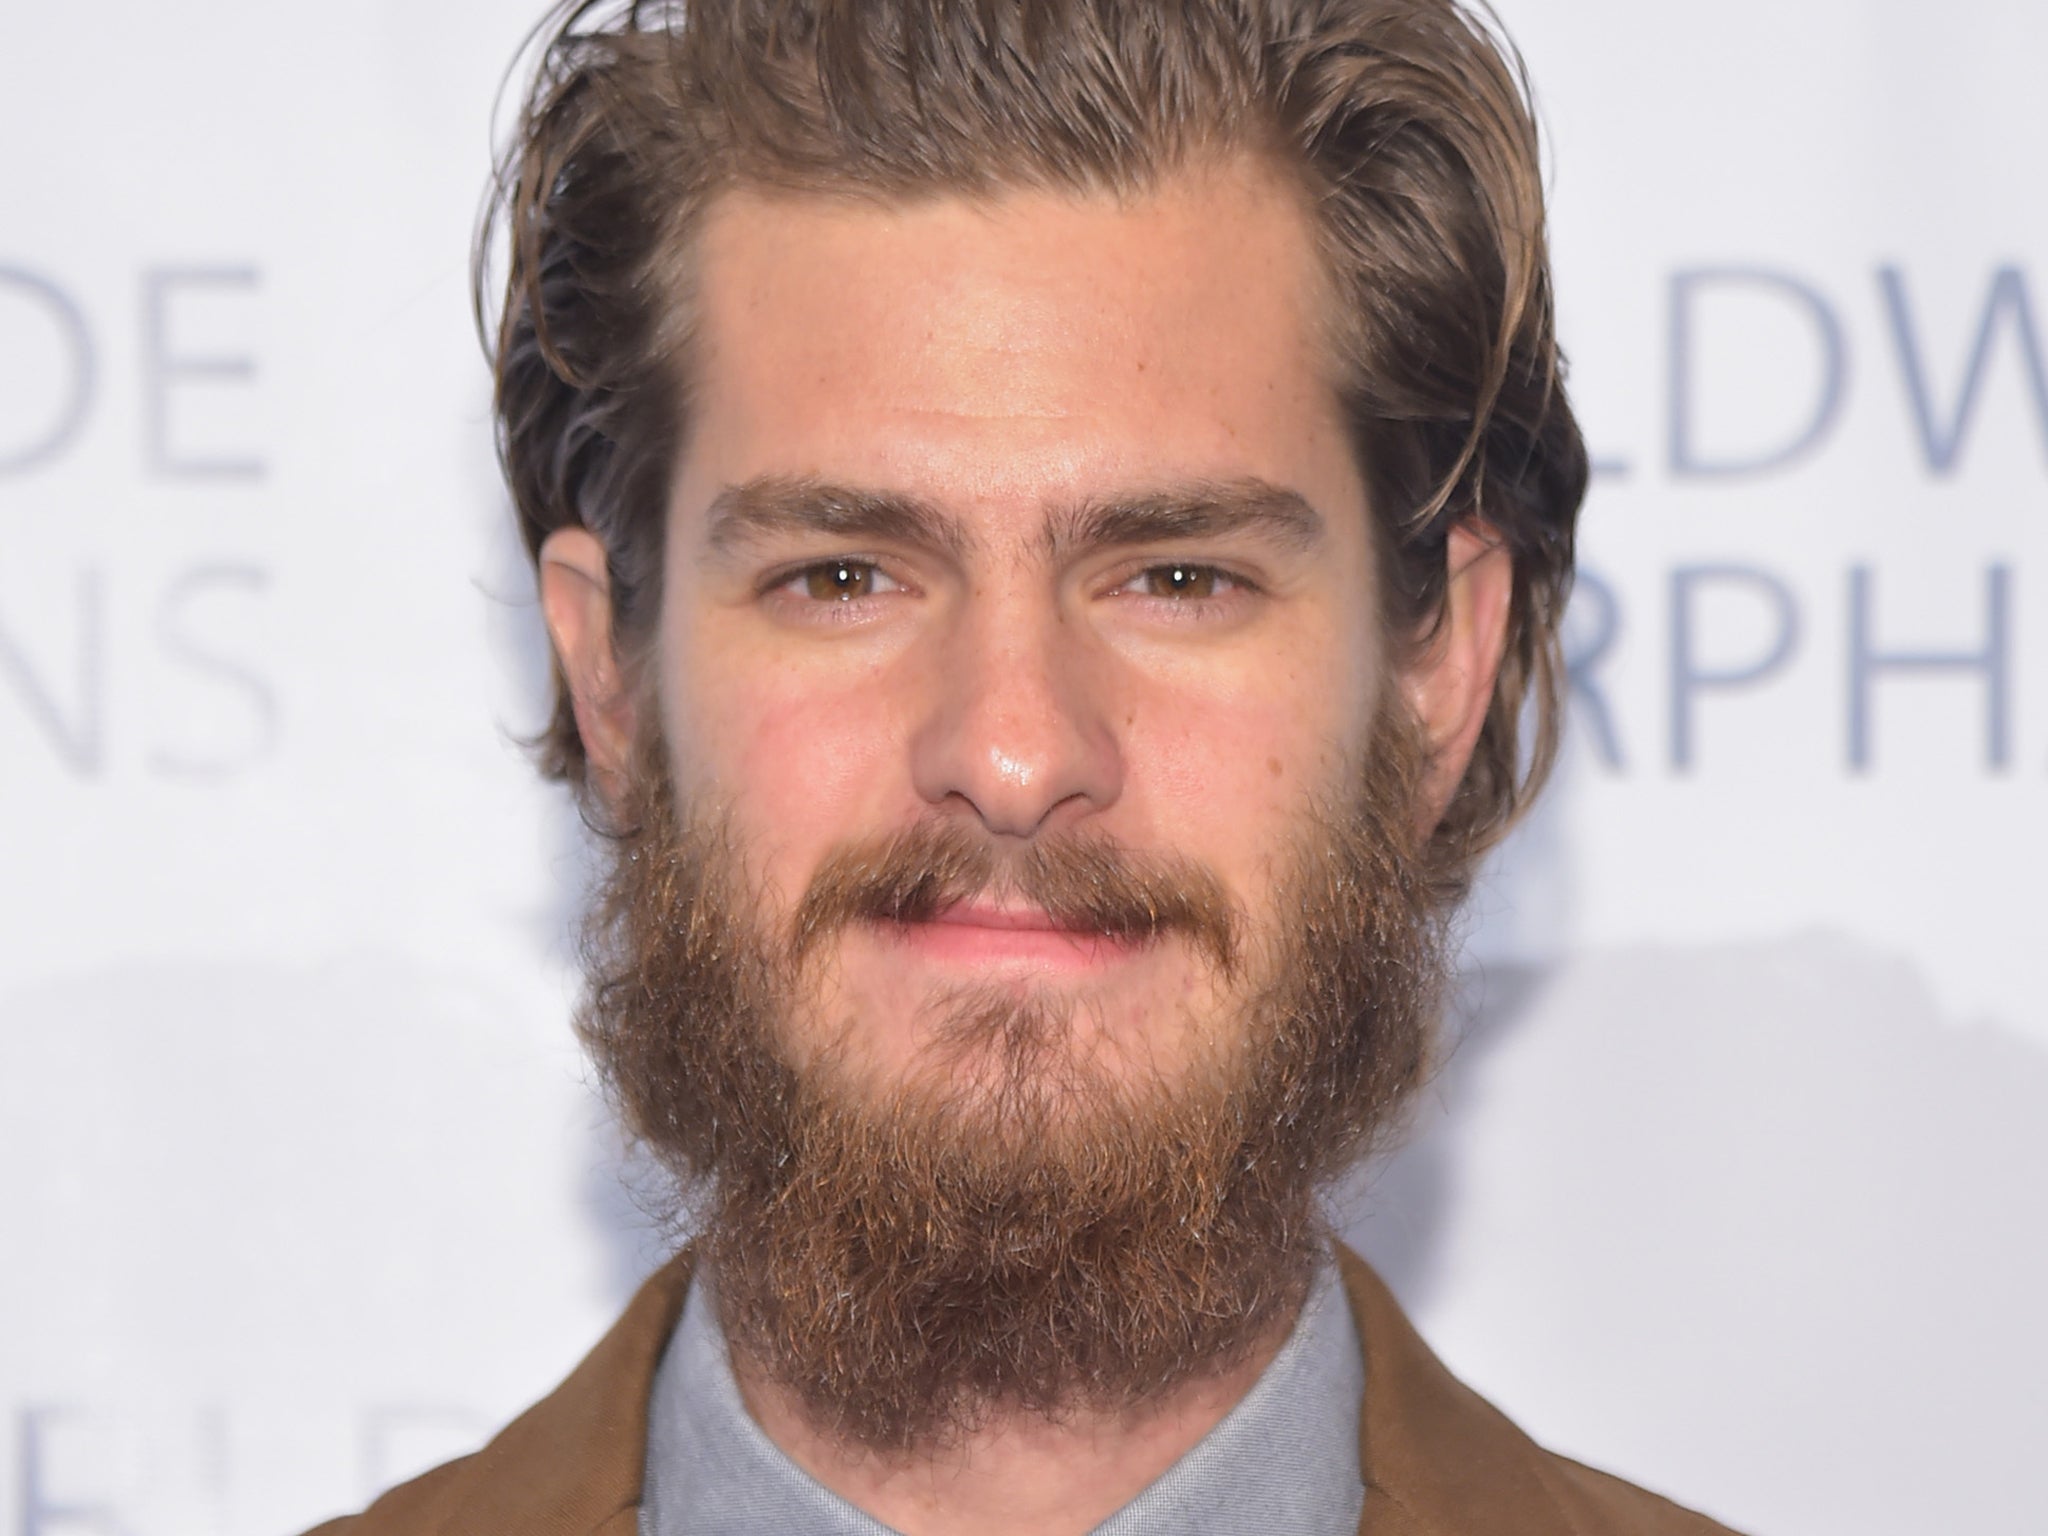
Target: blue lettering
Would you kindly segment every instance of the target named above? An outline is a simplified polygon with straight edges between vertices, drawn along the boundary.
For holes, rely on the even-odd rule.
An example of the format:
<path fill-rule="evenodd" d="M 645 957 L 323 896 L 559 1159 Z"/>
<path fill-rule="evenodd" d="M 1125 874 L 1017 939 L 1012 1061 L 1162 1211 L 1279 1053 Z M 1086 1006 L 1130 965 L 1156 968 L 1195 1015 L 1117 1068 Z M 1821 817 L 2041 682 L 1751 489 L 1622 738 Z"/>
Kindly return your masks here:
<path fill-rule="evenodd" d="M 1844 331 L 1831 306 L 1816 288 L 1790 275 L 1757 268 L 1686 269 L 1672 274 L 1669 298 L 1669 447 L 1671 471 L 1678 477 L 1721 478 L 1759 474 L 1787 466 L 1815 449 L 1834 426 L 1846 395 L 1847 345 Z M 1807 418 L 1778 445 L 1743 457 L 1708 458 L 1699 450 L 1694 380 L 1695 303 L 1700 294 L 1714 288 L 1748 288 L 1788 300 L 1808 321 L 1821 353 L 1821 390 Z"/>
<path fill-rule="evenodd" d="M 63 1410 L 45 1407 L 24 1409 L 19 1416 L 19 1440 L 21 1455 L 19 1528 L 22 1536 L 55 1536 L 60 1530 L 73 1536 L 83 1529 L 97 1532 L 104 1536 L 123 1536 L 123 1529 L 109 1508 L 60 1501 L 47 1490 L 47 1430 L 66 1414 Z"/>
<path fill-rule="evenodd" d="M 77 579 L 76 706 L 70 720 L 55 695 L 44 687 L 23 648 L 0 627 L 0 678 L 12 684 L 31 720 L 47 738 L 69 771 L 81 777 L 97 777 L 104 765 L 104 697 L 101 641 L 105 631 L 101 572 L 88 567 Z"/>
<path fill-rule="evenodd" d="M 95 359 L 90 333 L 83 313 L 58 286 L 35 274 L 18 268 L 0 267 L 0 293 L 11 288 L 45 311 L 61 336 L 69 362 L 69 379 L 57 393 L 57 408 L 51 420 L 38 436 L 33 429 L 25 443 L 0 449 L 0 476 L 19 474 L 54 461 L 82 427 L 94 393 Z"/>
<path fill-rule="evenodd" d="M 1902 271 L 1896 267 L 1881 267 L 1878 277 L 1914 420 L 1929 471 L 1940 477 L 1954 473 L 1984 386 L 1993 341 L 2003 318 L 2009 314 L 2044 444 L 2048 447 L 2048 374 L 2024 275 L 2016 266 L 1998 268 L 1978 324 L 1955 405 L 1943 423 L 1928 380 L 1921 344 L 1913 320 Z"/>
<path fill-rule="evenodd" d="M 197 288 L 254 288 L 259 274 L 247 268 L 157 269 L 144 274 L 143 358 L 146 456 L 151 469 L 170 478 L 252 480 L 263 477 L 266 466 L 257 458 L 206 458 L 181 455 L 173 449 L 170 404 L 173 386 L 198 382 L 247 382 L 256 374 L 253 360 L 245 356 L 174 352 L 170 336 L 170 304 L 177 291 Z"/>
<path fill-rule="evenodd" d="M 1780 579 L 1759 568 L 1731 564 L 1678 567 L 1671 575 L 1671 677 L 1670 700 L 1671 763 L 1678 772 L 1689 772 L 1694 765 L 1696 742 L 1695 706 L 1698 693 L 1709 690 L 1723 691 L 1753 687 L 1781 669 L 1796 651 L 1800 630 L 1798 606 L 1793 593 Z M 1708 584 L 1747 589 L 1767 602 L 1776 620 L 1771 641 L 1760 655 L 1731 666 L 1707 669 L 1698 661 L 1694 619 L 1696 592 Z"/>
<path fill-rule="evenodd" d="M 1985 762 L 1992 770 L 2004 770 L 2010 765 L 2010 570 L 2001 564 L 1987 570 L 1986 639 L 1978 650 L 1878 652 L 1874 647 L 1872 605 L 1874 573 L 1865 565 L 1850 570 L 1848 762 L 1853 772 L 1867 772 L 1873 762 L 1873 684 L 1881 672 L 1979 673 L 1987 692 Z"/>
<path fill-rule="evenodd" d="M 1592 733 L 1595 750 L 1607 768 L 1624 772 L 1626 767 L 1611 709 L 1596 675 L 1618 638 L 1620 629 L 1619 606 L 1611 585 L 1583 568 L 1576 576 L 1567 621 L 1588 617 L 1591 629 L 1582 631 L 1568 621 L 1564 640 L 1564 661 L 1568 695 Z"/>
<path fill-rule="evenodd" d="M 183 622 L 197 600 L 210 591 L 235 590 L 259 594 L 269 584 L 266 572 L 248 566 L 204 566 L 185 572 L 168 590 L 159 609 L 159 633 L 165 653 L 245 697 L 254 723 L 249 745 L 231 756 L 200 757 L 160 750 L 152 756 L 152 768 L 169 776 L 215 781 L 233 774 L 265 756 L 278 738 L 278 701 L 265 680 L 245 666 L 202 647 L 187 633 Z"/>

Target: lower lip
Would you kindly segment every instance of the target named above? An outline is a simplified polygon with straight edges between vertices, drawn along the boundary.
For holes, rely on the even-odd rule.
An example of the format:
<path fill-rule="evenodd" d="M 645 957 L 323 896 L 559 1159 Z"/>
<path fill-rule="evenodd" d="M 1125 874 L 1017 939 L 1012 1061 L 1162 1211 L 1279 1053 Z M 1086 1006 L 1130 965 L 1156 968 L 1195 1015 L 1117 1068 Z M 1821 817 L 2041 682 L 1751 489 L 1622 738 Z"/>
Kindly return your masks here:
<path fill-rule="evenodd" d="M 1099 933 L 1045 928 L 996 927 L 956 921 L 887 924 L 887 935 L 929 961 L 975 968 L 997 968 L 1014 965 L 1067 969 L 1098 968 L 1134 955 L 1137 945 Z"/>

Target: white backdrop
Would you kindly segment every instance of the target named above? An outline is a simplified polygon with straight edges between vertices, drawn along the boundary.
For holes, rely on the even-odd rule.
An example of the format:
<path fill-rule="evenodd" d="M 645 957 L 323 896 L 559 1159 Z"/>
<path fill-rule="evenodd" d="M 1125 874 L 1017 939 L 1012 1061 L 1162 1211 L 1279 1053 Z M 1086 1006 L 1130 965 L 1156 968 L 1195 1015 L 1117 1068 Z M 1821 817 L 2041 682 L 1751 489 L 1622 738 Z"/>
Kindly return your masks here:
<path fill-rule="evenodd" d="M 476 1440 L 567 1370 L 653 1258 L 566 1026 L 575 824 L 510 742 L 540 720 L 541 638 L 489 454 L 486 376 L 468 327 L 463 272 L 499 73 L 538 8 L 518 0 L 61 8 L 12 2 L 0 59 L 0 920 L 0 1536 L 280 1532 L 339 1509 Z M 1369 1186 L 1355 1229 L 1450 1362 L 1542 1438 L 1760 1533 L 2033 1536 L 2047 1528 L 2048 981 L 2048 377 L 2048 13 L 2022 0 L 1722 0 L 1712 8 L 1610 0 L 1503 0 L 1551 128 L 1563 325 L 1600 474 L 1586 515 L 1575 735 L 1551 802 L 1508 851 L 1475 903 L 1464 1045 L 1425 1105 L 1416 1143 Z"/>

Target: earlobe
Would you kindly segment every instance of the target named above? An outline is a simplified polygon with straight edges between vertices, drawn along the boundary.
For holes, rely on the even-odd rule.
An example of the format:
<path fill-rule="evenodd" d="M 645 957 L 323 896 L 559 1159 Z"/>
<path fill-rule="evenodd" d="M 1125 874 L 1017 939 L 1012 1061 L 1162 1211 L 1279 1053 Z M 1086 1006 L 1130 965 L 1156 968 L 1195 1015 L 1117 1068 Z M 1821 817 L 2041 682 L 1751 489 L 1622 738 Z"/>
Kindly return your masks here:
<path fill-rule="evenodd" d="M 560 669 L 570 691 L 578 730 L 598 786 L 622 783 L 627 775 L 635 721 L 612 641 L 613 618 L 606 552 L 601 542 L 584 527 L 566 527 L 552 532 L 539 552 L 539 588 L 542 611 Z"/>
<path fill-rule="evenodd" d="M 1445 554 L 1447 570 L 1443 608 L 1435 634 L 1402 670 L 1402 688 L 1414 717 L 1423 729 L 1431 753 L 1423 787 L 1423 814 L 1431 828 L 1441 819 L 1464 775 L 1488 715 L 1505 646 L 1514 585 L 1513 558 L 1489 526 L 1469 518 L 1451 528 Z"/>

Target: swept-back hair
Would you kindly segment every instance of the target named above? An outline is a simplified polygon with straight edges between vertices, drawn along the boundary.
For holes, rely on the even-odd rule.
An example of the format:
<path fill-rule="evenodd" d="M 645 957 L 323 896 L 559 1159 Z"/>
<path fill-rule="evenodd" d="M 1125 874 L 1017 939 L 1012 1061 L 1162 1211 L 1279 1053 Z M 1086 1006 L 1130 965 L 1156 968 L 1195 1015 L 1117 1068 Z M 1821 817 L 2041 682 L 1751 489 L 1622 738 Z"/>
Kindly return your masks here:
<path fill-rule="evenodd" d="M 688 418 L 692 232 L 712 194 L 736 186 L 890 199 L 1028 188 L 1138 195 L 1197 158 L 1252 153 L 1299 182 L 1334 297 L 1338 391 L 1370 498 L 1385 575 L 1383 624 L 1405 645 L 1426 646 L 1442 613 L 1448 530 L 1468 518 L 1511 553 L 1515 578 L 1504 662 L 1473 761 L 1435 838 L 1441 866 L 1460 882 L 1536 793 L 1554 755 L 1562 695 L 1557 631 L 1571 576 L 1574 523 L 1588 473 L 1583 443 L 1560 383 L 1536 131 L 1518 58 L 1481 15 L 1448 0 L 573 0 L 542 23 L 535 72 L 500 170 L 477 266 L 478 313 L 495 310 L 498 444 L 528 550 L 565 525 L 587 526 L 607 549 L 616 641 L 624 658 L 644 653 L 658 606 L 667 495 Z M 552 721 L 539 743 L 543 771 L 586 790 L 587 763 L 558 666 Z M 500 233 L 507 258 L 501 306 L 484 257 Z"/>

